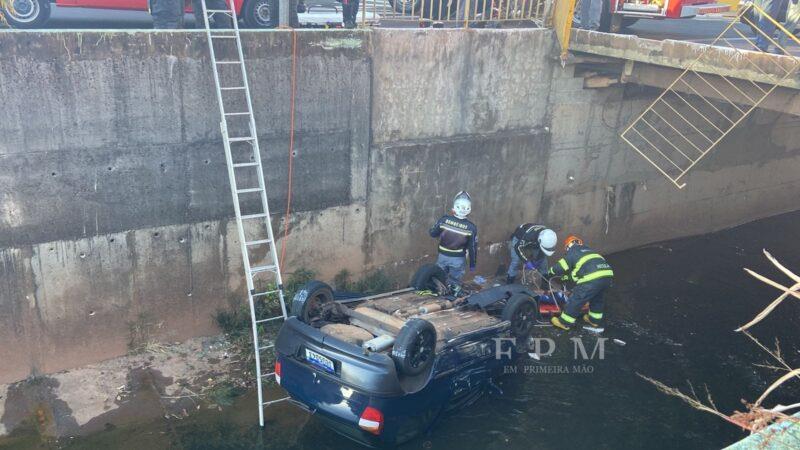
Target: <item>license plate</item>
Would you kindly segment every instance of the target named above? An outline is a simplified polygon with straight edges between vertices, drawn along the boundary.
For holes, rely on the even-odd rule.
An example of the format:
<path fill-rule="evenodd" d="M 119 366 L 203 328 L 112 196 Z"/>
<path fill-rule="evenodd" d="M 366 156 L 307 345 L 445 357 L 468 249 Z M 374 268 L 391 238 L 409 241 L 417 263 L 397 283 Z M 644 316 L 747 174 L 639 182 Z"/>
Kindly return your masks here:
<path fill-rule="evenodd" d="M 314 366 L 323 370 L 329 373 L 335 373 L 334 365 L 333 361 L 329 358 L 325 356 L 313 351 L 309 349 L 305 349 L 305 356 L 307 361 Z"/>

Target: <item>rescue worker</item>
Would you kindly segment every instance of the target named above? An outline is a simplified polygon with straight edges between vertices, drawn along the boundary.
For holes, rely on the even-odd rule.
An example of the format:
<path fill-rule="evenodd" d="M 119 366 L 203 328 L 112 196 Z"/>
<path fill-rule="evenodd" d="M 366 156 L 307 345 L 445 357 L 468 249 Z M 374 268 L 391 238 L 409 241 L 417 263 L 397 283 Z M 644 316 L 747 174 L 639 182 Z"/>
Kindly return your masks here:
<path fill-rule="evenodd" d="M 460 281 L 464 275 L 467 256 L 468 257 L 470 271 L 474 271 L 476 265 L 477 251 L 477 227 L 466 218 L 471 212 L 471 198 L 467 192 L 461 191 L 455 196 L 451 215 L 443 215 L 429 231 L 431 237 L 439 239 L 437 264 L 455 280 Z"/>
<path fill-rule="evenodd" d="M 209 24 L 212 29 L 231 28 L 233 27 L 231 16 L 221 13 L 216 13 L 212 14 L 209 14 Z M 195 29 L 205 29 L 205 25 L 202 6 L 202 0 L 192 0 L 192 8 L 195 19 Z M 226 0 L 205 0 L 207 10 L 229 10 L 230 8 Z"/>
<path fill-rule="evenodd" d="M 150 11 L 153 21 L 153 25 L 154 29 L 179 29 L 183 27 L 184 9 L 184 0 L 149 0 Z"/>
<path fill-rule="evenodd" d="M 551 318 L 551 322 L 555 327 L 565 330 L 570 330 L 575 323 L 584 305 L 589 302 L 589 312 L 583 315 L 583 322 L 594 327 L 598 327 L 603 317 L 603 297 L 606 290 L 612 285 L 613 275 L 612 269 L 603 257 L 584 244 L 581 238 L 571 234 L 565 241 L 565 247 L 566 255 L 561 259 L 547 273 L 552 276 L 559 276 L 574 283 L 574 287 L 560 316 Z"/>
<path fill-rule="evenodd" d="M 544 226 L 531 223 L 526 223 L 517 227 L 510 239 L 509 246 L 510 257 L 511 261 L 507 273 L 507 284 L 516 283 L 516 278 L 523 263 L 526 270 L 538 269 L 544 276 L 547 271 L 547 257 L 554 253 L 557 242 L 557 236 L 555 232 Z"/>
<path fill-rule="evenodd" d="M 360 0 L 339 0 L 342 4 L 342 8 L 343 22 L 344 27 L 350 29 L 356 28 L 356 21 L 359 5 Z"/>

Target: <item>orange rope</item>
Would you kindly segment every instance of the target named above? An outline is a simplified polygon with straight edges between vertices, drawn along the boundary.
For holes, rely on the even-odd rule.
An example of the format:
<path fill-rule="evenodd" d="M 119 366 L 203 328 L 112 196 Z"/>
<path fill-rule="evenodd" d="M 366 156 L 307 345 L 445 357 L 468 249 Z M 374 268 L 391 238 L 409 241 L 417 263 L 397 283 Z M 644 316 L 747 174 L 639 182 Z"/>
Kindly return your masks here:
<path fill-rule="evenodd" d="M 288 178 L 287 201 L 286 210 L 284 220 L 284 234 L 281 247 L 280 261 L 279 262 L 281 269 L 284 267 L 284 261 L 287 247 L 289 231 L 289 223 L 291 210 L 293 177 L 293 172 L 295 121 L 296 80 L 297 44 L 297 32 L 292 28 L 292 55 L 291 78 L 290 117 L 289 143 L 288 154 Z"/>

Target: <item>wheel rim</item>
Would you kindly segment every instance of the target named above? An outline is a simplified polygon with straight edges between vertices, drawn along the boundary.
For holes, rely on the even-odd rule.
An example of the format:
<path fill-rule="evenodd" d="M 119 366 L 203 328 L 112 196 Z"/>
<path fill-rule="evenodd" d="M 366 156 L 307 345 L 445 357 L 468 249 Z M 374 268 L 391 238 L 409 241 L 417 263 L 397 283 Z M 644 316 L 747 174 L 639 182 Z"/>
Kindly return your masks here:
<path fill-rule="evenodd" d="M 423 365 L 431 357 L 433 350 L 433 337 L 431 332 L 422 332 L 418 337 L 417 343 L 414 347 L 412 352 L 410 352 L 409 361 L 410 366 L 416 369 Z"/>
<path fill-rule="evenodd" d="M 534 307 L 529 303 L 525 303 L 518 308 L 513 317 L 512 324 L 512 333 L 517 336 L 522 336 L 528 332 L 532 323 L 532 319 L 534 318 Z"/>
<path fill-rule="evenodd" d="M 40 14 L 40 6 L 37 0 L 13 0 L 10 5 L 10 8 L 6 8 L 6 10 L 13 20 L 26 23 L 34 21 Z"/>
<path fill-rule="evenodd" d="M 320 317 L 322 312 L 323 305 L 325 302 L 325 297 L 322 295 L 318 295 L 307 300 L 307 305 L 306 303 L 304 322 L 308 323 L 313 320 Z"/>
<path fill-rule="evenodd" d="M 255 20 L 258 24 L 262 26 L 266 26 L 270 24 L 271 14 L 270 15 L 269 2 L 266 0 L 260 0 L 255 3 L 254 8 L 254 16 Z"/>

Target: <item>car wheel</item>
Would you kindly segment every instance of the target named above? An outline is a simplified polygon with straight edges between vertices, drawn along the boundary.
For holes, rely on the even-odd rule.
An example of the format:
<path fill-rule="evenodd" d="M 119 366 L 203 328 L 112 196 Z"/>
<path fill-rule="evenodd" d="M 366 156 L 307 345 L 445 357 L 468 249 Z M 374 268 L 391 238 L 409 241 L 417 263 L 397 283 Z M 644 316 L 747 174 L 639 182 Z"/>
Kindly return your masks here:
<path fill-rule="evenodd" d="M 304 323 L 309 324 L 320 318 L 325 304 L 334 302 L 333 292 L 330 286 L 325 283 L 318 281 L 312 281 L 305 284 L 301 290 L 296 293 L 292 301 L 291 315 L 295 316 Z"/>
<path fill-rule="evenodd" d="M 270 0 L 247 0 L 242 8 L 242 14 L 245 25 L 251 28 L 267 28 L 273 25 L 271 17 Z"/>
<path fill-rule="evenodd" d="M 510 321 L 512 335 L 518 339 L 528 338 L 534 325 L 537 314 L 537 304 L 531 297 L 525 294 L 518 293 L 511 296 L 504 307 L 502 313 L 502 319 Z"/>
<path fill-rule="evenodd" d="M 50 1 L 46 0 L 6 0 L 3 7 L 4 15 L 9 25 L 14 28 L 29 29 L 41 27 L 49 18 L 51 13 Z"/>
<path fill-rule="evenodd" d="M 412 318 L 402 327 L 395 340 L 391 355 L 400 373 L 406 376 L 414 376 L 426 372 L 432 365 L 434 361 L 436 340 L 436 330 L 431 323 L 423 319 Z"/>
<path fill-rule="evenodd" d="M 393 10 L 398 13 L 404 15 L 411 15 L 415 14 L 419 11 L 421 3 L 425 0 L 389 0 Z"/>
<path fill-rule="evenodd" d="M 604 32 L 608 32 L 611 30 L 612 22 L 612 15 L 610 9 L 610 4 L 609 0 L 604 0 L 603 3 L 598 31 Z"/>
<path fill-rule="evenodd" d="M 418 269 L 412 278 L 411 287 L 419 291 L 423 291 L 427 290 L 436 292 L 440 295 L 446 294 L 447 289 L 446 284 L 447 280 L 447 276 L 443 269 L 436 264 L 425 264 Z"/>
<path fill-rule="evenodd" d="M 638 19 L 640 18 L 632 17 L 626 17 L 622 19 L 621 26 L 622 29 L 625 29 L 633 25 L 640 20 Z"/>

